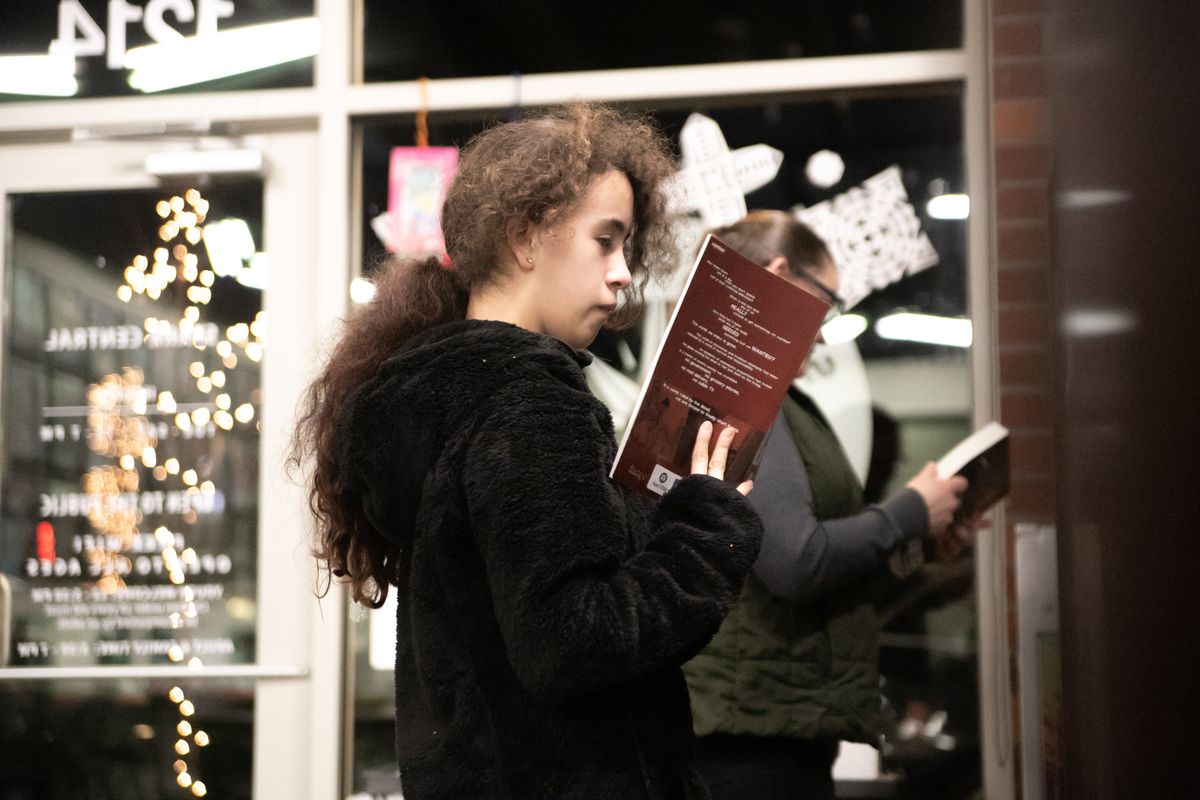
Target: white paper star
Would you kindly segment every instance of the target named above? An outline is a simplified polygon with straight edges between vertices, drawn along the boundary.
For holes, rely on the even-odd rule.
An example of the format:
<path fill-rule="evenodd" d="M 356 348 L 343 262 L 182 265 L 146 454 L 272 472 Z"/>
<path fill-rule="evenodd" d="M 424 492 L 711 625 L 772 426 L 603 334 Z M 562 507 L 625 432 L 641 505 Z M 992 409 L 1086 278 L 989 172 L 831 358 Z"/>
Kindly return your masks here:
<path fill-rule="evenodd" d="M 701 114 L 694 113 L 689 116 L 680 133 L 681 158 L 679 171 L 669 190 L 674 210 L 678 212 L 700 211 L 705 228 L 711 228 L 733 223 L 746 214 L 745 195 L 771 181 L 779 171 L 783 158 L 783 152 L 764 144 L 756 144 L 731 151 L 717 122 Z"/>
<path fill-rule="evenodd" d="M 844 193 L 809 208 L 793 209 L 796 217 L 810 226 L 827 244 L 838 268 L 839 278 L 839 297 L 851 308 L 872 292 L 936 264 L 939 258 L 907 197 L 898 166 L 892 166 Z"/>

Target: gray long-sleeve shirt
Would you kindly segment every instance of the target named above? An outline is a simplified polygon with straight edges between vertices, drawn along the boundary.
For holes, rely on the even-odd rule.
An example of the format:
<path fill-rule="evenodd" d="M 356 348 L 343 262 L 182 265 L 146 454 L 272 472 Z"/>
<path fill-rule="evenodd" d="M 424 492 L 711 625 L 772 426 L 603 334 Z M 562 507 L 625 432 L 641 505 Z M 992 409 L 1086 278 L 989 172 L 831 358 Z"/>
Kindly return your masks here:
<path fill-rule="evenodd" d="M 928 513 L 924 500 L 913 489 L 906 489 L 881 504 L 869 506 L 856 515 L 842 519 L 818 521 L 814 515 L 812 494 L 805 466 L 781 411 L 769 433 L 749 500 L 764 523 L 764 539 L 753 573 L 773 595 L 797 602 L 813 601 L 840 587 L 874 575 L 901 543 L 928 533 Z"/>

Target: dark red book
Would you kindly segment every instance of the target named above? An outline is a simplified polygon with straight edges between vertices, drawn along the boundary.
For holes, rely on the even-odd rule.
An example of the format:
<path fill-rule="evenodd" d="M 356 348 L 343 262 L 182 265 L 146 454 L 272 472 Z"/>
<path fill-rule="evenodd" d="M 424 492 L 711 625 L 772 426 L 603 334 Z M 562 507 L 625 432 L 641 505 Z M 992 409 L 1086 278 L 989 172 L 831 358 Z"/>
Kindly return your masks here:
<path fill-rule="evenodd" d="M 726 426 L 736 429 L 724 478 L 735 485 L 753 477 L 763 444 L 784 397 L 814 343 L 829 307 L 824 300 L 759 266 L 710 234 L 703 244 L 644 383 L 610 475 L 624 485 L 650 495 L 662 495 L 690 472 L 691 454 L 699 426 L 706 420 L 714 423 L 713 440 Z"/>

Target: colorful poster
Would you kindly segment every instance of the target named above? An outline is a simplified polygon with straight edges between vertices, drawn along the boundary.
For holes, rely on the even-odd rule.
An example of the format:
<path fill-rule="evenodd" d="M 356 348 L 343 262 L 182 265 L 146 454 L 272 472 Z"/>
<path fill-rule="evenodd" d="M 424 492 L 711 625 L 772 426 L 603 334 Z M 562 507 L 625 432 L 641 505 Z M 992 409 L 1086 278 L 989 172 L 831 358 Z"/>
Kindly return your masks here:
<path fill-rule="evenodd" d="M 443 201 L 457 166 L 458 150 L 454 147 L 394 147 L 391 152 L 389 171 L 388 223 L 384 226 L 384 242 L 389 251 L 407 254 L 443 254 L 445 249 L 441 225 L 441 210 Z"/>

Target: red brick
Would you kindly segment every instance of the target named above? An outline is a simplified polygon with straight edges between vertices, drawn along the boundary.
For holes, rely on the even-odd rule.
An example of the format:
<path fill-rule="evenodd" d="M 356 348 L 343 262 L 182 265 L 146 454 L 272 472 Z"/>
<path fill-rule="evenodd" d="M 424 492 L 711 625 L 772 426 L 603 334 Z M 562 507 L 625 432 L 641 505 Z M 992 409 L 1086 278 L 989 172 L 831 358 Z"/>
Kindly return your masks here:
<path fill-rule="evenodd" d="M 993 94 L 996 99 L 1039 97 L 1046 96 L 1046 79 L 1044 62 L 1039 61 L 1034 62 L 1014 63 L 997 65 L 993 71 Z"/>
<path fill-rule="evenodd" d="M 1023 475 L 1014 471 L 1012 474 L 1011 487 L 1007 502 L 1007 518 L 1013 522 L 1022 520 L 1039 521 L 1053 519 L 1055 512 L 1055 487 L 1053 479 L 1049 476 L 1039 477 Z"/>
<path fill-rule="evenodd" d="M 992 35 L 993 41 L 993 57 L 998 60 L 1007 57 L 1035 56 L 1042 54 L 1045 24 L 1041 19 L 1028 19 L 1014 20 L 996 19 L 993 25 Z"/>
<path fill-rule="evenodd" d="M 996 178 L 999 183 L 1008 180 L 1046 180 L 1048 176 L 1048 161 L 1046 148 L 1039 144 L 998 145 L 995 150 L 995 162 Z"/>
<path fill-rule="evenodd" d="M 1044 428 L 1052 426 L 1054 417 L 1052 400 L 1048 391 L 1007 391 L 1002 386 L 1001 393 L 1001 411 L 1000 422 L 1015 431 L 1024 428 Z"/>
<path fill-rule="evenodd" d="M 1050 312 L 1048 305 L 1037 305 L 1035 306 L 999 306 L 997 313 L 997 322 L 998 342 L 1001 346 L 1012 345 L 1048 344 L 1051 332 Z"/>
<path fill-rule="evenodd" d="M 1013 226 L 999 225 L 997 235 L 997 256 L 1000 261 L 1042 261 L 1048 256 L 1048 226 L 1043 224 Z"/>
<path fill-rule="evenodd" d="M 1054 469 L 1055 453 L 1054 439 L 1050 432 L 1025 432 L 1020 430 L 1012 432 L 1010 440 L 1010 451 L 1011 469 L 1014 474 L 1052 474 Z"/>
<path fill-rule="evenodd" d="M 999 379 L 1002 385 L 1010 387 L 1039 387 L 1048 390 L 1052 374 L 1052 359 L 1048 348 L 1039 345 L 1001 351 L 999 355 Z"/>
<path fill-rule="evenodd" d="M 998 143 L 1042 139 L 1046 132 L 1046 101 L 1039 99 L 1007 99 L 995 101 L 993 105 L 994 119 L 994 133 Z"/>
<path fill-rule="evenodd" d="M 996 216 L 998 220 L 1036 219 L 1044 221 L 1048 219 L 1049 203 L 1049 190 L 1044 184 L 1035 186 L 1001 187 L 996 190 Z"/>
<path fill-rule="evenodd" d="M 1049 278 L 1045 268 L 1034 267 L 1030 268 L 1002 268 L 997 273 L 997 299 L 1000 304 L 1034 304 L 1047 302 L 1049 298 Z"/>

